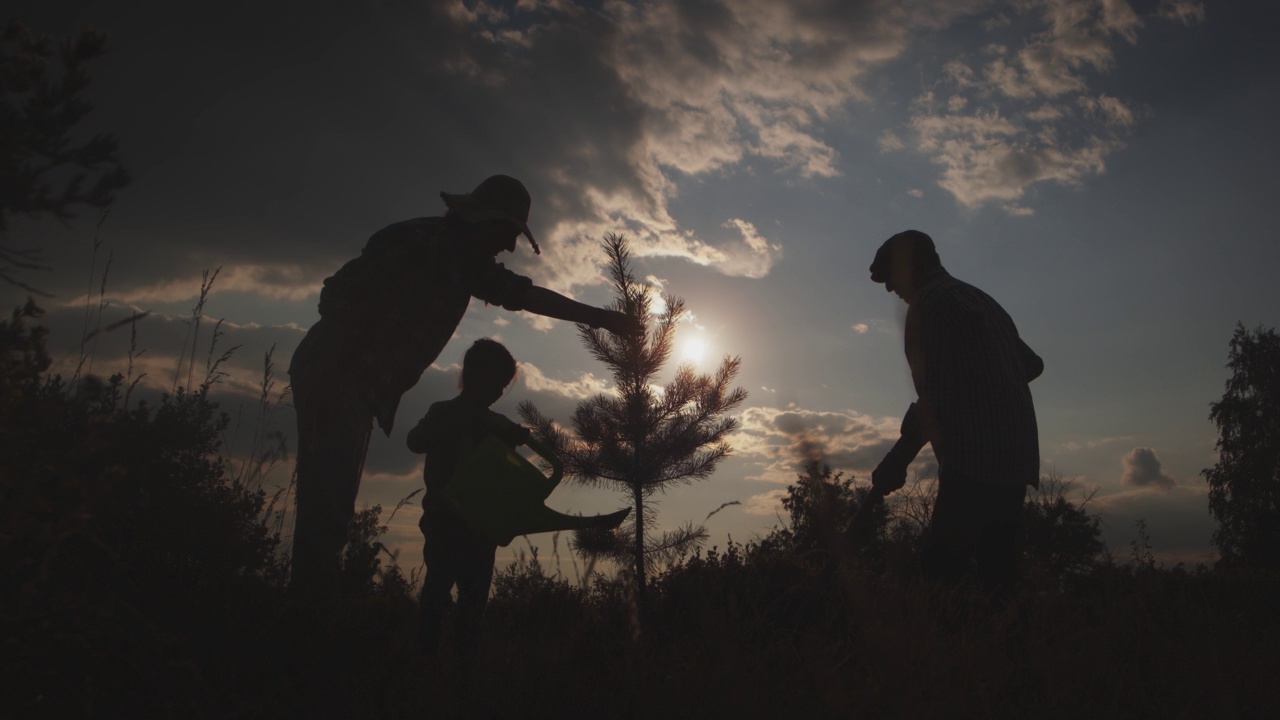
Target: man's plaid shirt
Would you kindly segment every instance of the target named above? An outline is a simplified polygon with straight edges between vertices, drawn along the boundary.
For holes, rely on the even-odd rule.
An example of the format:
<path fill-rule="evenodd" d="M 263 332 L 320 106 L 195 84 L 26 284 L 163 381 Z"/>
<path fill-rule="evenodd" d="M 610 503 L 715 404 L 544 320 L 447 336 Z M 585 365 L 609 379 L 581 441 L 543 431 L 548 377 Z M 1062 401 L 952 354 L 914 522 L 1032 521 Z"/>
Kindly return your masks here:
<path fill-rule="evenodd" d="M 1014 323 L 1002 307 L 987 294 L 939 269 L 926 277 L 907 312 L 905 349 L 918 399 L 904 421 L 904 436 L 915 435 L 919 446 L 930 441 L 938 460 L 940 477 L 966 477 L 972 482 L 1038 485 L 1040 463 L 1036 417 L 1028 383 L 1043 372 L 1043 361 L 1020 338 Z"/>
<path fill-rule="evenodd" d="M 378 423 L 389 436 L 401 396 L 418 381 L 422 373 L 433 363 L 453 335 L 472 297 L 513 310 L 522 309 L 532 281 L 505 268 L 483 249 L 462 239 L 457 219 L 432 217 L 405 221 L 388 226 L 371 237 L 358 258 L 353 259 L 324 281 L 320 302 L 321 321 L 313 325 L 293 356 L 289 374 L 295 378 L 300 374 L 358 386 Z"/>

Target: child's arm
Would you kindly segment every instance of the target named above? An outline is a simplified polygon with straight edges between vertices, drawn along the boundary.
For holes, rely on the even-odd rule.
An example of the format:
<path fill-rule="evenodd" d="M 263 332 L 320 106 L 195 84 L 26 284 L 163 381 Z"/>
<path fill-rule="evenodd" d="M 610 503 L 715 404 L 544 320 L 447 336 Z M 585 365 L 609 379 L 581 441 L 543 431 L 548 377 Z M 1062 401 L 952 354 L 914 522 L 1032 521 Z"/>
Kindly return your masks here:
<path fill-rule="evenodd" d="M 407 435 L 406 444 L 411 451 L 420 454 L 445 446 L 457 447 L 467 438 L 479 438 L 486 434 L 493 434 L 512 447 L 527 443 L 530 435 L 528 429 L 511 421 L 500 414 L 491 411 L 487 413 L 462 412 L 456 406 L 451 413 L 449 403 L 439 402 L 432 405 L 427 413 Z"/>
<path fill-rule="evenodd" d="M 527 427 L 514 422 L 499 413 L 491 411 L 485 431 L 494 435 L 511 447 L 515 447 L 528 444 L 531 436 L 530 431 Z"/>

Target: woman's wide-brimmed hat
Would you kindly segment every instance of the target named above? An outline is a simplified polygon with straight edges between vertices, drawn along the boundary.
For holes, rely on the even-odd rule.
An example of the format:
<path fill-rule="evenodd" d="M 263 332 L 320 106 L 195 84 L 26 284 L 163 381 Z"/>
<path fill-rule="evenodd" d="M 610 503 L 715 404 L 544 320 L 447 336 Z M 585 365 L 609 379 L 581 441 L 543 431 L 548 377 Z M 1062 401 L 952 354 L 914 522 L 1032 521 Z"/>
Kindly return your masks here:
<path fill-rule="evenodd" d="M 473 223 L 505 222 L 511 224 L 527 237 L 536 255 L 540 253 L 540 249 L 527 224 L 531 203 L 531 198 L 525 186 L 517 179 L 504 175 L 494 175 L 481 182 L 472 192 L 465 194 L 440 193 L 449 210 L 455 212 L 464 222 Z"/>

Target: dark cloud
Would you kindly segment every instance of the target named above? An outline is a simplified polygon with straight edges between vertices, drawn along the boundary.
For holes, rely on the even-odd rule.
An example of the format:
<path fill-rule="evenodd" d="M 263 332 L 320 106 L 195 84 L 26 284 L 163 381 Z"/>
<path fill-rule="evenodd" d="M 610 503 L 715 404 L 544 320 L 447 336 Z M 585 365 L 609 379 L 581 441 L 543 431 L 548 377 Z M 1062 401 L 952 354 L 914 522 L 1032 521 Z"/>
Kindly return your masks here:
<path fill-rule="evenodd" d="M 991 16 L 1013 4 L 1021 24 L 1001 37 L 1004 74 L 983 73 L 990 58 L 965 58 L 970 75 L 937 91 L 938 107 L 918 106 L 917 148 L 943 165 L 942 184 L 964 204 L 1016 200 L 1036 181 L 1073 183 L 1102 170 L 1105 157 L 1119 147 L 1111 131 L 1067 138 L 1064 124 L 1028 119 L 1042 96 L 1081 86 L 1083 70 L 1106 67 L 1113 43 L 1132 41 L 1137 22 L 1125 3 L 1109 3 L 1098 13 L 1081 0 L 1054 2 L 820 0 L 802 3 L 659 0 L 642 4 L 553 2 L 501 4 L 449 2 L 344 3 L 322 11 L 301 2 L 259 3 L 231 0 L 208 12 L 181 12 L 158 0 L 21 2 L 12 12 L 42 29 L 67 34 L 92 23 L 109 32 L 114 50 L 95 65 L 90 127 L 116 133 L 135 183 L 123 192 L 103 231 L 115 245 L 122 270 L 115 290 L 131 301 L 180 298 L 202 268 L 223 266 L 232 281 L 220 288 L 299 300 L 388 222 L 441 212 L 439 191 L 465 191 L 494 171 L 525 179 L 535 199 L 531 224 L 548 251 L 540 261 L 520 252 L 509 263 L 555 289 L 570 290 L 599 283 L 593 240 L 608 229 L 631 233 L 637 255 L 675 255 L 735 276 L 764 277 L 781 256 L 782 245 L 759 236 L 752 218 L 724 217 L 710 227 L 752 230 L 698 236 L 670 208 L 688 178 L 733 172 L 756 159 L 788 178 L 838 176 L 840 155 L 826 137 L 830 118 L 869 97 L 864 87 L 872 70 L 904 53 L 915 31 L 941 29 L 958 18 Z M 1120 99 L 1080 91 L 1098 117 L 1121 118 L 1130 112 Z M 1194 21 L 1204 10 L 1192 0 L 1162 2 L 1161 14 Z M 1026 118 L 1008 109 L 1008 99 L 1028 93 L 1036 102 Z M 59 295 L 76 291 L 77 276 L 68 273 L 50 280 Z M 944 104 L 950 99 L 985 103 L 983 112 Z M 63 250 L 85 240 L 62 232 Z M 992 118 L 1013 118 L 1011 130 L 991 124 Z M 1067 103 L 1054 112 L 1081 114 Z"/>
<path fill-rule="evenodd" d="M 90 23 L 108 31 L 114 50 L 95 67 L 93 129 L 115 132 L 135 183 L 122 194 L 105 227 L 118 252 L 117 292 L 166 282 L 177 273 L 198 274 L 201 267 L 250 265 L 260 282 L 312 286 L 358 250 L 367 237 L 385 224 L 409 217 L 440 214 L 439 191 L 467 191 L 489 173 L 504 172 L 525 178 L 535 196 L 534 228 L 544 227 L 550 216 L 581 217 L 594 210 L 580 200 L 583 185 L 607 189 L 636 178 L 627 168 L 640 116 L 600 58 L 611 33 L 588 13 L 544 17 L 542 32 L 521 53 L 498 41 L 441 2 L 367 7 L 358 3 L 320 12 L 306 5 L 230 3 L 209 14 L 177 12 L 164 3 L 140 2 L 123 9 L 99 5 L 63 7 L 56 21 L 46 6 L 30 9 L 31 23 L 66 33 Z M 70 292 L 75 278 L 67 278 L 57 291 Z"/>
<path fill-rule="evenodd" d="M 795 436 L 804 433 L 813 428 L 817 427 L 819 423 L 817 419 L 802 413 L 794 412 L 784 412 L 774 417 L 774 424 L 777 430 L 788 436 Z"/>
<path fill-rule="evenodd" d="M 793 438 L 790 448 L 792 453 L 798 464 L 805 464 L 813 462 L 828 462 L 828 454 L 825 442 L 803 436 Z"/>
<path fill-rule="evenodd" d="M 864 442 L 852 449 L 841 450 L 828 454 L 825 461 L 833 467 L 855 469 L 866 472 L 878 465 L 897 440 L 892 437 L 883 437 L 871 442 Z"/>
<path fill-rule="evenodd" d="M 904 13 L 878 2 L 817 2 L 798 7 L 770 2 L 658 2 L 641 5 L 412 3 L 346 4 L 320 12 L 304 3 L 222 3 L 216 12 L 180 12 L 156 0 L 125 3 L 64 2 L 22 3 L 15 12 L 40 28 L 66 34 L 91 23 L 109 32 L 114 50 L 94 67 L 92 128 L 116 133 L 133 178 L 104 227 L 124 271 L 114 287 L 125 298 L 155 297 L 162 285 L 172 301 L 201 268 L 223 266 L 238 283 L 218 290 L 260 291 L 270 297 L 303 297 L 379 228 L 398 219 L 440 213 L 439 191 L 465 191 L 493 171 L 516 175 L 528 183 L 535 201 L 531 223 L 549 251 L 540 264 L 521 254 L 512 263 L 562 290 L 599 282 L 591 238 L 606 229 L 627 229 L 636 239 L 636 253 L 680 256 L 735 274 L 762 277 L 777 259 L 781 246 L 747 234 L 701 239 L 668 213 L 682 176 L 726 169 L 753 155 L 803 175 L 833 175 L 835 152 L 822 138 L 818 121 L 862 94 L 858 84 L 868 68 L 900 53 L 910 27 L 936 15 L 927 1 Z M 55 279 L 55 292 L 75 292 L 75 275 Z M 726 227 L 754 227 L 750 220 L 723 218 Z M 64 248 L 85 238 L 63 235 Z"/>
<path fill-rule="evenodd" d="M 229 376 L 224 385 L 260 386 L 269 355 L 277 383 L 287 384 L 286 372 L 293 350 L 303 334 L 299 327 L 269 326 L 222 321 L 210 311 L 196 326 L 190 315 L 178 316 L 154 311 L 132 323 L 125 322 L 137 311 L 134 307 L 110 305 L 102 310 L 95 304 L 88 308 L 72 306 L 51 306 L 40 321 L 50 332 L 48 341 L 54 363 L 52 370 L 69 377 L 80 364 L 82 355 L 95 374 L 127 373 L 131 354 L 135 366 L 164 379 L 153 379 L 147 383 L 172 383 L 173 377 L 185 386 L 190 375 L 198 385 L 214 364 L 230 351 L 229 356 L 221 360 L 219 370 Z"/>
<path fill-rule="evenodd" d="M 1162 469 L 1162 466 L 1153 449 L 1138 447 L 1130 451 L 1122 460 L 1124 470 L 1121 481 L 1124 485 L 1138 488 L 1152 487 L 1167 490 L 1172 488 L 1176 485 L 1176 481 Z"/>
<path fill-rule="evenodd" d="M 838 468 L 863 470 L 874 467 L 893 445 L 896 438 L 881 435 L 872 427 L 843 416 L 792 413 L 778 415 L 774 424 L 786 438 L 790 454 L 798 466 L 816 461 Z"/>
<path fill-rule="evenodd" d="M 760 407 L 751 407 L 740 413 L 741 429 L 732 440 L 736 455 L 753 459 L 764 465 L 762 478 L 780 482 L 791 482 L 797 469 L 812 461 L 822 462 L 838 470 L 868 474 L 879 462 L 897 438 L 898 422 L 891 419 L 875 419 L 860 414 Z M 925 453 L 921 458 L 922 463 L 928 459 Z"/>

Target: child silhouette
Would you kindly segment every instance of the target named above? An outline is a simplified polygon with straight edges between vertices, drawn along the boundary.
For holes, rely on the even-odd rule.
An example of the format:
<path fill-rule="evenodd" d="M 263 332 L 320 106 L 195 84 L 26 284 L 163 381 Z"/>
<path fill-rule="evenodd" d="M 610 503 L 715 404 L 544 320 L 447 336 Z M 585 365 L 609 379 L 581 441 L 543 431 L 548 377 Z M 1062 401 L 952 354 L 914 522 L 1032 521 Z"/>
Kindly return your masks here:
<path fill-rule="evenodd" d="M 444 615 L 451 602 L 451 588 L 458 587 L 457 620 L 459 649 L 465 657 L 473 653 L 479 642 L 481 623 L 490 588 L 497 545 L 507 545 L 515 535 L 587 527 L 617 527 L 629 513 L 629 509 L 602 516 L 571 516 L 551 510 L 542 504 L 562 476 L 557 458 L 531 438 L 529 430 L 490 409 L 516 376 L 516 362 L 505 346 L 488 338 L 477 340 L 464 355 L 460 394 L 452 399 L 435 403 L 407 437 L 408 449 L 426 455 L 424 466 L 425 493 L 420 528 L 423 532 L 426 569 L 421 598 L 421 638 L 424 650 L 432 658 L 438 656 Z M 513 450 L 527 444 L 550 462 L 555 470 L 549 479 Z"/>

